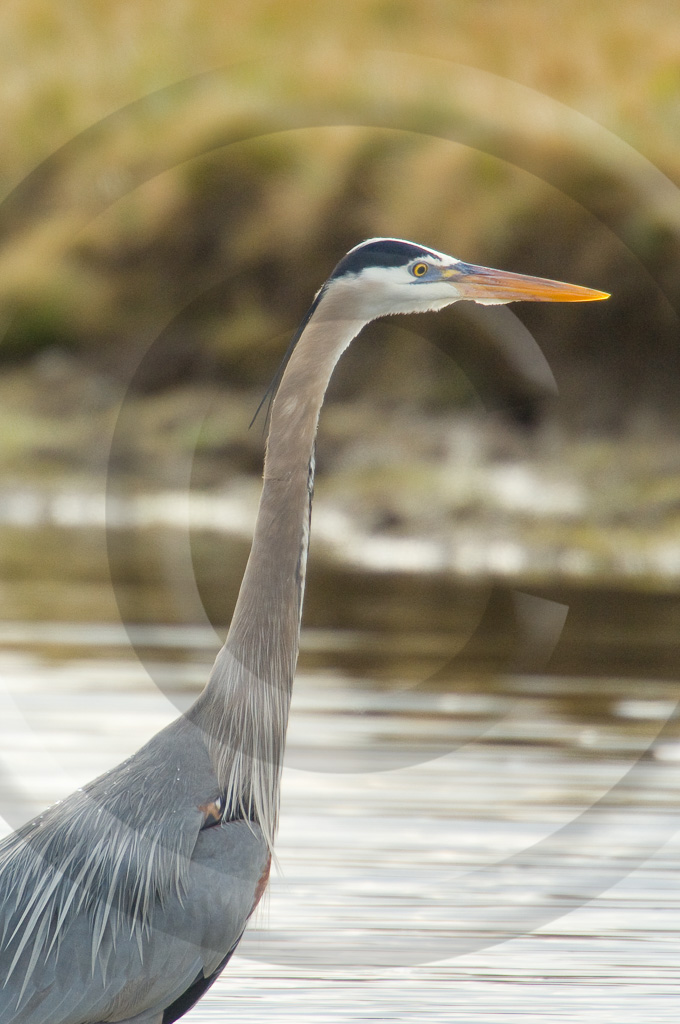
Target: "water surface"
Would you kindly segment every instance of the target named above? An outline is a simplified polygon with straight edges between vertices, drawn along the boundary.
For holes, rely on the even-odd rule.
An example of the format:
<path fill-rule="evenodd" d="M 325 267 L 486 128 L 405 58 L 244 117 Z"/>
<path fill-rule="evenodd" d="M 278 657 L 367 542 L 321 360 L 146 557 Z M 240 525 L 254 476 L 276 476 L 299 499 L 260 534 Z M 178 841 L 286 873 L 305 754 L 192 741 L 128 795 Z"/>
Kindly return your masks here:
<path fill-rule="evenodd" d="M 616 609 L 594 642 L 595 623 L 584 615 L 580 632 L 596 672 L 586 675 L 573 669 L 586 658 L 576 633 L 563 645 L 568 616 L 550 614 L 563 627 L 544 669 L 510 670 L 528 651 L 493 632 L 487 590 L 471 591 L 456 635 L 445 629 L 461 599 L 441 607 L 448 588 L 440 586 L 427 631 L 407 603 L 394 608 L 396 586 L 385 603 L 378 596 L 369 628 L 306 628 L 290 726 L 277 866 L 268 897 L 224 976 L 187 1020 L 236 1022 L 479 1021 L 490 1024 L 520 1020 L 650 1024 L 676 1019 L 680 1003 L 678 905 L 680 771 L 679 684 L 663 673 L 668 646 L 664 616 L 657 616 L 657 636 L 641 629 L 652 657 L 648 676 L 601 671 L 617 659 L 592 657 L 617 647 Z M 210 626 L 43 622 L 6 619 L 0 631 L 2 687 L 0 813 L 13 826 L 121 759 L 172 718 L 201 689 L 218 640 Z M 376 597 L 373 580 L 354 581 Z M 474 632 L 486 617 L 489 633 Z"/>

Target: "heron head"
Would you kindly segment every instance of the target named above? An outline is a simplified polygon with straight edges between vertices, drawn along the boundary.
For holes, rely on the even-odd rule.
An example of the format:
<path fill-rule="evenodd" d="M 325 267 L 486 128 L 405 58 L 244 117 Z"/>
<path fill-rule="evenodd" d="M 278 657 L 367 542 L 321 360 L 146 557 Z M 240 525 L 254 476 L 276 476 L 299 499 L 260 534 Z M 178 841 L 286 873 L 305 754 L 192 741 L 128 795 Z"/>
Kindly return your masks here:
<path fill-rule="evenodd" d="M 436 311 L 465 298 L 484 304 L 501 304 L 517 300 L 542 301 L 585 301 L 609 298 L 607 293 L 580 286 L 468 264 L 433 249 L 400 239 L 390 238 L 373 238 L 358 244 L 343 257 L 319 291 L 291 341 L 282 362 L 253 419 L 267 401 L 271 403 L 293 352 L 310 323 L 344 322 L 347 326 L 341 336 L 344 348 L 364 325 L 377 318 L 393 314 Z"/>
<path fill-rule="evenodd" d="M 391 314 L 437 310 L 460 300 L 469 299 L 482 304 L 500 304 L 518 300 L 541 301 L 584 301 L 608 298 L 607 293 L 575 285 L 473 265 L 426 247 L 405 240 L 389 238 L 375 238 L 363 242 L 350 250 L 335 268 L 324 290 L 324 302 L 330 315 L 337 316 L 344 307 L 365 320 Z"/>

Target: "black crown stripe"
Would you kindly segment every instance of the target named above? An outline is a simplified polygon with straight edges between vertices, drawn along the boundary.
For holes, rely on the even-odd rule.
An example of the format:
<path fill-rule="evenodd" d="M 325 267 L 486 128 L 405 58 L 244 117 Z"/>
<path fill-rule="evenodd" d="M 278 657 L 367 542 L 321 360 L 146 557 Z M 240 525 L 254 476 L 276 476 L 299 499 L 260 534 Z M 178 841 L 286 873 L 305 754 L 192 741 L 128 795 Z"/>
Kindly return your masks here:
<path fill-rule="evenodd" d="M 348 274 L 356 274 L 369 267 L 392 267 L 403 266 L 417 258 L 422 258 L 431 255 L 427 249 L 414 244 L 393 239 L 380 239 L 360 246 L 346 255 L 337 265 L 331 275 L 330 280 Z"/>

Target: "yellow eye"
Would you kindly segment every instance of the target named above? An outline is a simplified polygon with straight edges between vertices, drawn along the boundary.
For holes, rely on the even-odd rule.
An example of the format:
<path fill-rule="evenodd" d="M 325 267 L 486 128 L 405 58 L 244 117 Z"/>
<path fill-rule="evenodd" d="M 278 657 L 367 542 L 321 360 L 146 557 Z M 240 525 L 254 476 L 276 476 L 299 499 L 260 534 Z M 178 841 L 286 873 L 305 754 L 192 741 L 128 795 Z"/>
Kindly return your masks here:
<path fill-rule="evenodd" d="M 412 273 L 417 277 L 422 277 L 428 272 L 429 268 L 428 264 L 423 262 L 419 262 L 412 267 Z"/>

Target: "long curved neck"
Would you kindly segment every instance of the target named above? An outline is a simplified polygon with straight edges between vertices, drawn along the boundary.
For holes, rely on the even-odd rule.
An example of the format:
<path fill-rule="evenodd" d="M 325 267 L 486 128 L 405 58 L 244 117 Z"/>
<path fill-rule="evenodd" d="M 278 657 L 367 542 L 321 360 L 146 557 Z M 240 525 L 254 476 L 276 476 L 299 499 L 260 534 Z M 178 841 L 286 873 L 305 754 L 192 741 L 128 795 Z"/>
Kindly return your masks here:
<path fill-rule="evenodd" d="M 314 477 L 314 448 L 319 414 L 330 377 L 342 352 L 366 323 L 362 320 L 332 319 L 311 317 L 290 358 L 273 403 L 264 472 L 264 481 L 252 546 L 227 639 L 218 656 L 206 690 L 188 713 L 205 731 L 219 779 L 233 811 L 258 820 L 270 842 L 273 838 L 278 802 L 278 787 L 293 677 L 297 661 Z"/>
<path fill-rule="evenodd" d="M 301 612 L 304 588 L 314 476 L 314 448 L 320 410 L 332 372 L 340 356 L 364 324 L 359 321 L 311 320 L 293 352 L 274 400 L 265 458 L 263 487 L 251 550 L 225 646 L 260 678 L 269 678 L 275 665 L 277 686 L 284 680 L 290 687 L 297 658 Z"/>

